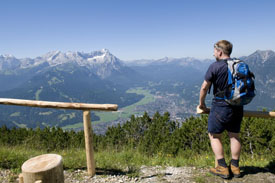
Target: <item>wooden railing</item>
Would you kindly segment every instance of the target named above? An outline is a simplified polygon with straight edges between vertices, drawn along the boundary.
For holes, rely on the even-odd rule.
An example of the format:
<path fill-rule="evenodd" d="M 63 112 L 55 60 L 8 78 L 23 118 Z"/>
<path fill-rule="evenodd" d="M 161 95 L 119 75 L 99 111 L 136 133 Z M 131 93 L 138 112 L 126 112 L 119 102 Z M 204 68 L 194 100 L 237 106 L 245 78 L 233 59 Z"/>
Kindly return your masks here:
<path fill-rule="evenodd" d="M 85 141 L 86 156 L 87 164 L 87 170 L 89 175 L 91 176 L 95 175 L 95 170 L 94 151 L 93 147 L 92 130 L 90 112 L 91 110 L 108 111 L 116 111 L 118 107 L 118 105 L 114 104 L 96 104 L 76 103 L 54 102 L 47 101 L 25 100 L 18 99 L 0 98 L 0 104 L 9 105 L 27 106 L 32 107 L 48 108 L 67 109 L 71 109 L 82 110 L 83 112 L 83 117 Z"/>
<path fill-rule="evenodd" d="M 258 111 L 244 110 L 243 116 L 246 117 L 253 117 L 268 118 L 274 118 L 275 116 L 275 112 L 268 111 L 264 112 L 266 111 Z M 207 111 L 202 111 L 197 105 L 197 114 L 209 114 L 211 109 L 209 108 L 207 108 Z"/>

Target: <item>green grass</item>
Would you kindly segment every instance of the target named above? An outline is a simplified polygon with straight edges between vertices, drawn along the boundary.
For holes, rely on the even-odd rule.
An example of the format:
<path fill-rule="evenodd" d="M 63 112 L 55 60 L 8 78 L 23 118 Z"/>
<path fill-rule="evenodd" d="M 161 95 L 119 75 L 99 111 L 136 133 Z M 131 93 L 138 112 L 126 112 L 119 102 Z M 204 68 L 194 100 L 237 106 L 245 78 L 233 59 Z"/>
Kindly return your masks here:
<path fill-rule="evenodd" d="M 43 91 L 43 87 L 40 88 L 40 89 L 36 91 L 35 95 L 35 99 L 38 100 L 39 100 L 39 96 L 42 91 Z"/>
<path fill-rule="evenodd" d="M 10 117 L 16 117 L 20 116 L 20 112 L 15 112 L 11 114 Z"/>
<path fill-rule="evenodd" d="M 52 77 L 51 80 L 48 81 L 48 83 L 50 86 L 54 84 L 62 83 L 65 82 L 61 80 L 56 77 Z"/>
<path fill-rule="evenodd" d="M 96 172 L 108 172 L 125 174 L 130 177 L 138 177 L 142 165 L 151 166 L 163 166 L 161 167 L 169 166 L 180 167 L 189 166 L 195 167 L 193 179 L 196 182 L 201 183 L 212 182 L 211 176 L 210 172 L 202 175 L 198 170 L 201 168 L 208 168 L 214 166 L 214 157 L 212 153 L 208 153 L 196 154 L 191 151 L 182 152 L 181 155 L 174 157 L 172 155 L 159 153 L 149 157 L 133 149 L 120 151 L 110 150 L 108 148 L 95 153 Z M 42 154 L 53 153 L 61 155 L 63 160 L 64 169 L 70 172 L 79 169 L 87 169 L 85 149 L 83 148 L 74 148 L 48 152 L 45 150 L 41 150 L 28 148 L 22 145 L 12 147 L 0 145 L 0 169 L 9 169 L 12 173 L 7 177 L 4 178 L 10 182 L 16 182 L 19 173 L 21 173 L 21 167 L 24 162 L 31 158 Z M 274 173 L 275 166 L 274 159 L 270 154 L 265 156 L 254 155 L 253 159 L 250 155 L 242 154 L 240 164 L 247 172 L 254 172 L 258 170 L 266 170 L 267 167 L 270 172 Z M 162 176 L 161 174 L 156 176 Z"/>
<path fill-rule="evenodd" d="M 124 118 L 122 119 L 128 118 L 132 115 L 141 115 L 145 112 L 139 112 L 135 111 L 136 107 L 138 106 L 147 104 L 154 101 L 155 100 L 153 95 L 149 93 L 151 92 L 140 87 L 136 87 L 138 88 L 133 88 L 126 91 L 128 93 L 133 93 L 144 96 L 141 100 L 129 106 L 120 109 L 119 108 L 117 112 L 95 112 L 96 115 L 100 117 L 100 120 L 98 121 L 94 121 L 93 124 L 95 124 L 103 122 L 107 122 L 116 120 L 120 118 Z"/>
<path fill-rule="evenodd" d="M 106 149 L 95 153 L 96 167 L 102 169 L 109 169 L 127 172 L 131 174 L 137 171 L 142 165 L 153 166 L 172 166 L 176 167 L 187 166 L 193 166 L 201 168 L 214 166 L 214 156 L 210 153 L 199 154 L 195 154 L 191 152 L 185 152 L 182 154 L 175 157 L 171 155 L 165 155 L 160 153 L 150 157 L 140 153 L 136 150 L 124 150 L 119 152 L 112 150 Z M 63 149 L 65 150 L 47 152 L 46 150 L 37 150 L 24 147 L 24 145 L 19 146 L 10 147 L 6 146 L 0 146 L 0 168 L 11 169 L 16 172 L 21 172 L 20 168 L 25 161 L 32 157 L 43 154 L 50 153 L 60 154 L 63 158 L 64 169 L 75 169 L 86 168 L 86 158 L 85 149 L 79 149 L 75 148 L 71 149 Z M 240 166 L 255 167 L 263 168 L 275 160 L 270 156 L 256 156 L 252 157 L 248 155 L 242 155 L 241 157 Z"/>
<path fill-rule="evenodd" d="M 63 121 L 68 120 L 66 119 L 71 119 L 75 118 L 76 114 L 77 113 L 73 112 L 71 113 L 61 114 L 58 116 L 58 120 Z"/>
<path fill-rule="evenodd" d="M 16 171 L 19 171 L 21 166 L 24 162 L 25 161 L 32 157 L 43 153 L 42 151 L 29 149 L 29 148 L 27 149 L 22 146 L 9 147 L 5 146 L 0 146 L 0 166 L 1 168 L 12 169 Z"/>
<path fill-rule="evenodd" d="M 27 128 L 27 125 L 25 124 L 20 124 L 14 121 L 11 122 L 13 123 L 20 128 Z"/>
<path fill-rule="evenodd" d="M 48 112 L 39 112 L 39 115 L 50 115 L 54 112 L 50 111 L 46 111 Z"/>
<path fill-rule="evenodd" d="M 137 106 L 144 105 L 154 101 L 155 100 L 153 95 L 152 94 L 151 95 L 149 90 L 146 90 L 140 87 L 136 87 L 138 88 L 133 88 L 126 91 L 128 93 L 135 93 L 139 95 L 143 95 L 144 97 L 139 101 L 129 106 L 123 108 L 119 108 L 118 111 L 114 112 L 95 112 L 95 115 L 99 117 L 100 119 L 101 120 L 93 121 L 93 116 L 91 116 L 91 118 L 92 124 L 96 124 L 106 122 L 104 123 L 108 122 L 118 120 L 119 118 L 126 119 L 130 117 L 132 115 L 141 115 L 145 112 L 141 112 L 135 111 L 135 110 Z M 72 125 L 67 125 L 61 128 L 65 129 L 63 130 L 70 129 L 83 128 L 83 122 L 79 122 Z"/>
<path fill-rule="evenodd" d="M 83 122 L 78 122 L 80 123 L 76 123 L 71 125 L 67 125 L 61 128 L 64 130 L 72 129 L 83 128 Z"/>

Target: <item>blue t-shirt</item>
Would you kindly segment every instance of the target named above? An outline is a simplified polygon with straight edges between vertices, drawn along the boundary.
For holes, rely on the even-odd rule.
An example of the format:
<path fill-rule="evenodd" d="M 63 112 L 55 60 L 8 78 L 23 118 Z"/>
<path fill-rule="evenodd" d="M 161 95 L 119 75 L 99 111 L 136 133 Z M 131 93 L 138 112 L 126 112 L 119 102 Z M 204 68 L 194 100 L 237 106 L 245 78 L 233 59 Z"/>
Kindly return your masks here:
<path fill-rule="evenodd" d="M 221 60 L 215 62 L 210 65 L 205 75 L 205 77 L 204 79 L 211 82 L 213 86 L 213 96 L 214 94 L 214 97 L 217 92 L 225 90 L 227 85 L 228 79 L 228 67 L 226 61 L 227 60 Z"/>

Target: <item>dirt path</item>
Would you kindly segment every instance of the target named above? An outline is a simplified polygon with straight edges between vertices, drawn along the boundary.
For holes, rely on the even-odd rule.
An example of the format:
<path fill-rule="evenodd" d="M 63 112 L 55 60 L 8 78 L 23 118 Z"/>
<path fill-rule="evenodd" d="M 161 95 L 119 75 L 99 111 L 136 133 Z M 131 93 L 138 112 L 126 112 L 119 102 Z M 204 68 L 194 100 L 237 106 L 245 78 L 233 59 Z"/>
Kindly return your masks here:
<path fill-rule="evenodd" d="M 207 182 L 216 183 L 256 183 L 275 183 L 275 174 L 271 173 L 271 171 L 267 169 L 252 167 L 241 167 L 242 174 L 242 178 L 233 178 L 226 180 L 213 175 L 209 173 L 208 169 L 204 168 L 186 167 L 166 167 L 156 166 L 152 167 L 142 166 L 139 171 L 133 174 L 126 174 L 126 173 L 114 170 L 97 170 L 96 176 L 92 177 L 87 176 L 86 171 L 87 170 L 64 171 L 65 183 L 89 183 L 87 182 L 96 183 L 124 183 L 122 182 L 132 183 L 136 182 L 141 183 L 202 183 L 209 183 Z M 18 182 L 17 177 L 19 176 L 10 171 L 1 169 L 0 172 L 0 182 L 3 183 L 14 182 Z"/>

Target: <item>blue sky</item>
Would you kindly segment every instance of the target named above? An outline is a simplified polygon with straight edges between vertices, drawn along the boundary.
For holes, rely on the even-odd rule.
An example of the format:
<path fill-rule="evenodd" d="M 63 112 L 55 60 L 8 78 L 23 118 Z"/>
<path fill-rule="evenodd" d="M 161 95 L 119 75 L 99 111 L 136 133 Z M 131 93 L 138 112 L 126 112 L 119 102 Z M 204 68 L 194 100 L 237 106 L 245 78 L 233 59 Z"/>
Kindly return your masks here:
<path fill-rule="evenodd" d="M 47 0 L 43 1 L 35 0 L 11 0 L 0 2 L 0 55 L 11 54 L 18 58 L 29 57 L 33 58 L 54 50 L 67 51 L 78 51 L 89 52 L 105 48 L 122 60 L 147 59 L 158 59 L 166 56 L 178 58 L 180 57 L 213 58 L 213 44 L 220 39 L 227 39 L 232 42 L 234 46 L 232 56 L 236 57 L 249 55 L 257 50 L 275 50 L 275 1 L 271 0 L 100 0 L 96 1 L 92 0 Z"/>

